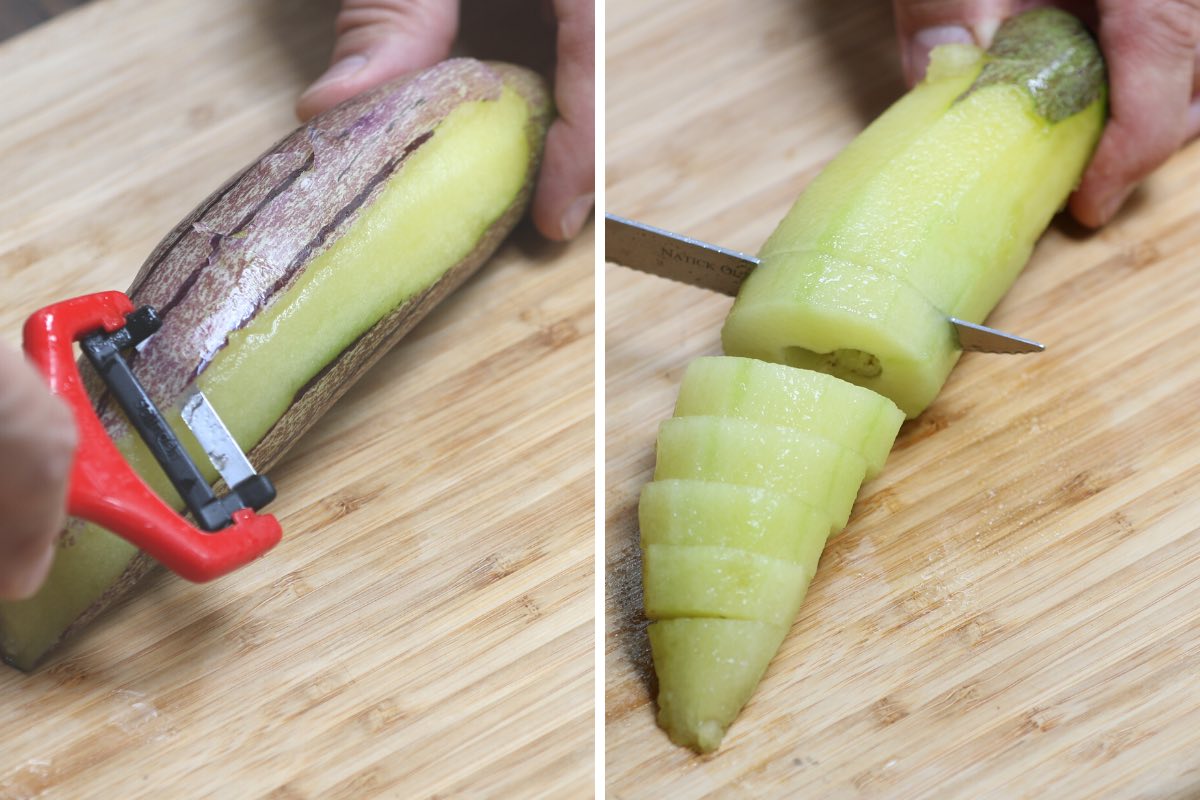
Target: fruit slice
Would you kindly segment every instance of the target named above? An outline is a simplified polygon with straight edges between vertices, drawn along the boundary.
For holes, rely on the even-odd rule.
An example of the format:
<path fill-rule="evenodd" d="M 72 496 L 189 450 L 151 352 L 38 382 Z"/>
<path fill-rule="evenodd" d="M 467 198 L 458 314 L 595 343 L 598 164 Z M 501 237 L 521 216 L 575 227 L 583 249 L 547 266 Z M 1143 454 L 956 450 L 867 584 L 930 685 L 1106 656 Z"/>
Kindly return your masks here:
<path fill-rule="evenodd" d="M 803 430 L 824 436 L 858 453 L 866 463 L 866 479 L 873 478 L 880 472 L 905 416 L 887 397 L 823 373 L 792 368 L 748 358 L 726 357 L 706 357 L 694 360 L 686 370 L 675 408 L 675 417 L 711 415 L 737 418 Z"/>
<path fill-rule="evenodd" d="M 657 621 L 649 625 L 648 632 L 660 689 L 658 696 L 658 721 L 676 744 L 709 753 L 718 747 L 726 730 L 749 699 L 788 630 L 787 626 L 742 620 L 690 618 Z"/>
<path fill-rule="evenodd" d="M 790 494 L 830 515 L 834 533 L 844 527 L 865 473 L 865 463 L 861 456 L 829 439 L 794 429 L 723 417 L 698 416 L 672 418 L 662 423 L 659 432 L 655 480 L 691 479 L 760 487 Z"/>
<path fill-rule="evenodd" d="M 644 599 L 646 616 L 651 619 L 696 618 L 716 618 L 754 620 L 785 626 L 790 625 L 798 612 L 815 567 L 762 556 L 742 550 L 719 547 L 651 544 L 643 548 Z"/>
<path fill-rule="evenodd" d="M 722 333 L 725 352 L 826 371 L 887 395 L 912 418 L 933 400 L 959 355 L 946 318 L 953 315 L 980 322 L 1016 277 L 1037 238 L 1080 177 L 1101 132 L 1105 114 L 1103 65 L 1097 47 L 1076 19 L 1056 9 L 1038 9 L 1008 21 L 998 30 L 993 48 L 968 68 L 957 51 L 955 68 L 939 69 L 869 128 L 812 183 L 764 246 L 761 264 L 744 283 Z M 938 102 L 945 103 L 939 115 L 928 113 Z M 890 156 L 885 159 L 866 151 L 876 148 Z"/>
<path fill-rule="evenodd" d="M 665 480 L 648 483 L 643 489 L 639 505 L 639 519 L 642 545 L 694 545 L 736 549 L 805 566 L 813 573 L 830 531 L 830 519 L 828 514 L 788 494 L 761 488 L 694 480 Z"/>
<path fill-rule="evenodd" d="M 753 272 L 754 289 L 748 293 L 746 282 L 740 295 L 753 299 L 751 305 L 735 305 L 722 334 L 726 352 L 805 369 L 823 372 L 862 386 L 890 399 L 910 418 L 929 403 L 960 355 L 947 317 L 903 280 L 887 272 L 850 264 L 834 257 L 819 254 L 789 262 L 786 269 Z M 907 336 L 898 337 L 895 331 L 907 331 Z"/>

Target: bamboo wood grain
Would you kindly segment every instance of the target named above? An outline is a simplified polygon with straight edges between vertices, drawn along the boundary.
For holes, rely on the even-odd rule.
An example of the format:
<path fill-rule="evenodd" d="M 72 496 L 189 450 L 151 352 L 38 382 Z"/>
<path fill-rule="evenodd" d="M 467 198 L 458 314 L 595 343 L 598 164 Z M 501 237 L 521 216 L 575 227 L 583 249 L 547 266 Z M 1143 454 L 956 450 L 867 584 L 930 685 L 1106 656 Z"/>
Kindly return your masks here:
<path fill-rule="evenodd" d="M 54 16 L 84 4 L 90 0 L 9 0 L 0 7 L 0 42 L 46 21 Z"/>
<path fill-rule="evenodd" d="M 0 669 L 0 797 L 166 797 L 582 796 L 592 788 L 593 245 L 590 233 L 568 247 L 547 246 L 526 225 L 479 274 L 443 303 L 364 377 L 273 471 L 285 541 L 267 557 L 216 583 L 195 587 L 160 571 L 30 676 Z M 0 198 L 0 343 L 16 346 L 23 317 L 44 303 L 99 289 L 125 288 L 155 242 L 215 186 L 295 125 L 291 107 L 300 89 L 322 69 L 331 43 L 332 5 L 296 0 L 143 3 L 100 0 L 0 46 L 7 101 L 0 115 L 0 167 L 7 188 Z"/>
<path fill-rule="evenodd" d="M 1200 438 L 1196 424 L 1200 386 L 1200 145 L 1191 145 L 1151 178 L 1114 223 L 1095 235 L 1059 219 L 990 323 L 1046 341 L 1049 351 L 1037 357 L 965 356 L 933 408 L 906 425 L 882 475 L 863 489 L 848 528 L 828 545 L 801 615 L 750 703 L 717 753 L 703 758 L 672 745 L 654 723 L 653 678 L 641 607 L 636 501 L 653 468 L 654 430 L 671 412 L 684 366 L 696 356 L 720 353 L 719 330 L 730 300 L 611 266 L 606 269 L 607 780 L 611 797 L 1190 797 L 1200 794 Z M 655 6 L 617 0 L 607 3 L 607 206 L 609 211 L 754 253 L 818 169 L 903 91 L 888 6 L 863 0 L 837 4 L 711 0 Z"/>

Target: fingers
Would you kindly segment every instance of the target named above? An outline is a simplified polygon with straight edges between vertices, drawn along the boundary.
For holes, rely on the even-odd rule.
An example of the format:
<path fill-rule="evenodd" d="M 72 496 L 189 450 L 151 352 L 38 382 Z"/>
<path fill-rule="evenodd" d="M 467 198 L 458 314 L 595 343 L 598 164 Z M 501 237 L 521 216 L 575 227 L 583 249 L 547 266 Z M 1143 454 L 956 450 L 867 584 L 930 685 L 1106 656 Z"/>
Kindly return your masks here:
<path fill-rule="evenodd" d="M 592 208 L 594 188 L 594 0 L 555 0 L 553 5 L 558 27 L 555 97 L 558 115 L 548 132 L 543 164 L 535 191 L 532 212 L 535 224 L 546 238 L 561 240 L 572 238 L 580 231 Z M 330 68 L 298 99 L 297 115 L 305 120 L 359 93 L 406 72 L 433 64 L 447 57 L 458 27 L 458 0 L 345 0 L 337 20 L 337 39 Z"/>
<path fill-rule="evenodd" d="M 51 564 L 55 540 L 65 521 L 67 481 L 74 452 L 76 431 L 71 413 L 63 402 L 49 392 L 41 378 L 18 352 L 0 346 L 0 599 L 21 599 L 32 595 L 43 582 Z"/>
<path fill-rule="evenodd" d="M 1192 96 L 1188 114 L 1187 127 L 1185 137 L 1188 141 L 1200 137 L 1200 41 L 1198 41 L 1194 49 L 1192 88 Z"/>
<path fill-rule="evenodd" d="M 357 94 L 402 74 L 434 64 L 447 57 L 458 28 L 458 0 L 344 0 L 336 21 L 337 39 L 329 68 L 297 101 L 297 116 L 306 120 Z"/>
<path fill-rule="evenodd" d="M 1008 16 L 1038 4 L 1027 0 L 893 0 L 894 11 L 900 43 L 902 64 L 906 78 L 911 86 L 922 79 L 928 66 L 930 52 L 936 45 L 952 43 L 975 43 L 987 48 L 1000 23 Z"/>
<path fill-rule="evenodd" d="M 583 226 L 593 206 L 595 165 L 594 6 L 593 0 L 556 0 L 555 7 L 558 28 L 555 97 L 558 115 L 548 132 L 543 162 L 534 197 L 532 213 L 536 228 L 551 240 L 566 240 L 574 237 Z"/>
<path fill-rule="evenodd" d="M 1092 161 L 1069 205 L 1073 214 L 1081 223 L 1093 227 L 1103 225 L 1113 216 L 1137 184 L 1178 149 L 1188 137 L 1196 136 L 1200 127 L 1196 105 L 1196 44 L 1200 37 L 1200 0 L 1108 0 L 1099 3 L 1100 21 L 1099 39 L 1108 67 L 1110 94 L 1110 119 Z"/>

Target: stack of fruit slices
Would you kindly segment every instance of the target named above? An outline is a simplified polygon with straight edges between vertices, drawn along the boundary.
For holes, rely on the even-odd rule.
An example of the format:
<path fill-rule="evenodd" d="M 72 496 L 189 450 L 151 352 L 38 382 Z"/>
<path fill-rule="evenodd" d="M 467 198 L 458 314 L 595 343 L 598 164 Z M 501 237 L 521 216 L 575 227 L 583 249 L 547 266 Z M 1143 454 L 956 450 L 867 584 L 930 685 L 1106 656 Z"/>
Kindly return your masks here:
<path fill-rule="evenodd" d="M 676 743 L 707 752 L 717 747 L 727 728 L 749 697 L 798 612 L 828 536 L 843 529 L 863 480 L 879 473 L 905 416 L 888 398 L 828 375 L 744 358 L 700 358 L 688 367 L 673 418 L 661 424 L 655 480 L 644 488 L 639 505 L 646 615 L 655 621 L 648 629 L 660 686 L 658 719 Z"/>
<path fill-rule="evenodd" d="M 989 51 L 958 44 L 935 49 L 926 79 L 875 122 L 815 179 L 766 243 L 759 264 L 746 279 L 721 334 L 724 350 L 737 358 L 701 359 L 689 368 L 673 419 L 661 426 L 655 481 L 645 488 L 640 505 L 646 609 L 659 686 L 660 722 L 676 742 L 705 752 L 714 749 L 756 684 L 799 608 L 828 535 L 844 527 L 861 482 L 879 472 L 905 415 L 915 418 L 935 397 L 960 354 L 947 317 L 981 321 L 1013 282 L 1039 236 L 1078 180 L 1104 127 L 1106 86 L 1099 49 L 1079 21 L 1062 11 L 1041 7 L 1003 23 Z"/>

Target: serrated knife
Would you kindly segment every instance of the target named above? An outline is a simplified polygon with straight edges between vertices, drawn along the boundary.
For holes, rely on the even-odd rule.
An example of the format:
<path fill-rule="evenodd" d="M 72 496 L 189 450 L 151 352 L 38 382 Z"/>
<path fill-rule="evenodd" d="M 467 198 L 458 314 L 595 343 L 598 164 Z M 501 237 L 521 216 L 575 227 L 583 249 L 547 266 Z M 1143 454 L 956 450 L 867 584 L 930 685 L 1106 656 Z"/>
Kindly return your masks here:
<path fill-rule="evenodd" d="M 760 262 L 755 257 L 612 214 L 605 214 L 605 260 L 633 269 L 731 296 L 736 295 L 741 283 Z M 960 348 L 965 351 L 1010 354 L 1041 352 L 1045 348 L 1039 342 L 949 316 L 948 321 L 955 331 Z"/>

